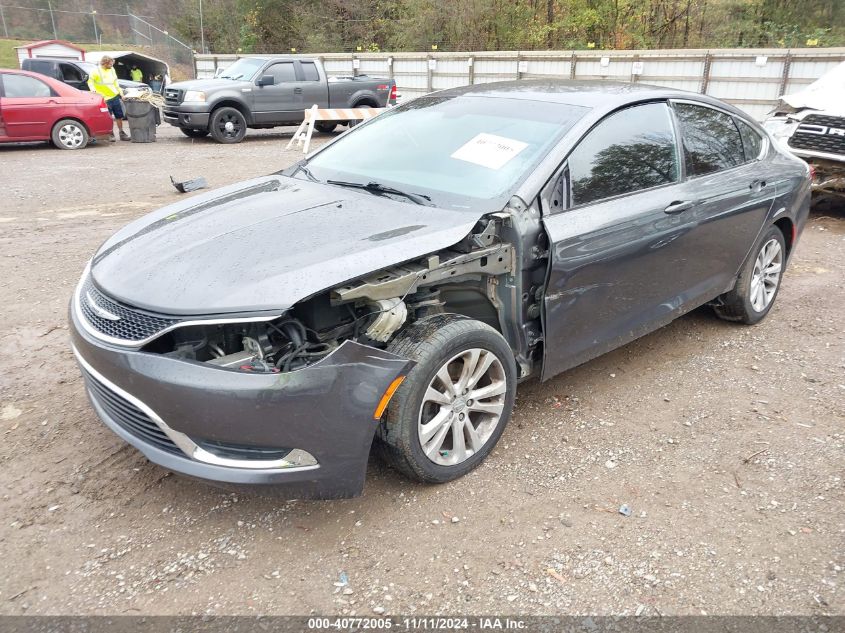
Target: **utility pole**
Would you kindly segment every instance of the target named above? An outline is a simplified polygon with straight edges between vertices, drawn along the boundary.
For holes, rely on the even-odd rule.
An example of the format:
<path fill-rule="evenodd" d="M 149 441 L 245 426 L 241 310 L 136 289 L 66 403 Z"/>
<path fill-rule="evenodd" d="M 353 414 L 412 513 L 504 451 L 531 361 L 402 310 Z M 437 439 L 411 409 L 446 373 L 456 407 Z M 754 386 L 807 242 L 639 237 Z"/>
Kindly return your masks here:
<path fill-rule="evenodd" d="M 3 10 L 3 6 L 1 4 L 0 6 L 0 19 L 2 19 L 2 21 L 4 32 L 4 37 L 8 38 L 8 32 L 5 17 Z"/>
<path fill-rule="evenodd" d="M 205 51 L 206 53 L 204 39 L 203 16 L 203 9 L 202 0 L 199 0 L 199 13 L 200 23 L 201 45 L 201 51 L 204 55 Z"/>
<path fill-rule="evenodd" d="M 53 33 L 54 35 L 54 39 L 58 39 L 56 28 L 52 6 L 50 0 L 48 0 L 48 6 L 50 14 Z"/>
<path fill-rule="evenodd" d="M 96 15 L 97 11 L 92 8 L 92 18 L 94 30 L 94 34 L 95 42 L 99 44 L 100 42 L 99 35 L 97 27 L 96 19 Z"/>

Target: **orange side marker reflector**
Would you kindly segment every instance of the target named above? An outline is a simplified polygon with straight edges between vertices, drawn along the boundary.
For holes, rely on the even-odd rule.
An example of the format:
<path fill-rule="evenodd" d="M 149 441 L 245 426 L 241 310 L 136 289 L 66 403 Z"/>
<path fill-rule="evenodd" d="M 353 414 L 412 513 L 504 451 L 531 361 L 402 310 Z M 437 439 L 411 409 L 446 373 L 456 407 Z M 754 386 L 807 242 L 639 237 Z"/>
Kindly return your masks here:
<path fill-rule="evenodd" d="M 374 419 L 379 420 L 382 416 L 390 400 L 396 391 L 405 379 L 407 376 L 400 376 L 393 380 L 384 393 L 374 413 Z"/>

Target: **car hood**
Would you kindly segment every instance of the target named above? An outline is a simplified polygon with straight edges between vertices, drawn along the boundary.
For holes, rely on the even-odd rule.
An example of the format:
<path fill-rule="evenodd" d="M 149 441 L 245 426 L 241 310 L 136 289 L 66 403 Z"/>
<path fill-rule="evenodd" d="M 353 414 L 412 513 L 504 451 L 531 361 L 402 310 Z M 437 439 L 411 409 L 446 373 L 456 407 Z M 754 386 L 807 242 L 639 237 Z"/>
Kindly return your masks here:
<path fill-rule="evenodd" d="M 407 261 L 455 244 L 467 235 L 483 213 L 465 210 L 457 211 L 417 205 L 362 192 L 275 175 L 258 178 L 201 195 L 156 211 L 130 224 L 105 242 L 92 260 L 91 271 L 95 284 L 106 294 L 129 305 L 165 314 L 190 315 L 282 311 L 308 296 L 385 267 Z"/>
<path fill-rule="evenodd" d="M 211 91 L 217 89 L 239 89 L 244 86 L 250 86 L 253 84 L 249 81 L 215 78 L 217 79 L 206 79 L 190 80 L 168 84 L 167 88 L 180 90 Z"/>
<path fill-rule="evenodd" d="M 781 112 L 791 112 L 805 108 L 824 111 L 832 115 L 841 116 L 845 115 L 845 65 L 844 61 L 801 90 L 781 97 L 774 111 Z"/>

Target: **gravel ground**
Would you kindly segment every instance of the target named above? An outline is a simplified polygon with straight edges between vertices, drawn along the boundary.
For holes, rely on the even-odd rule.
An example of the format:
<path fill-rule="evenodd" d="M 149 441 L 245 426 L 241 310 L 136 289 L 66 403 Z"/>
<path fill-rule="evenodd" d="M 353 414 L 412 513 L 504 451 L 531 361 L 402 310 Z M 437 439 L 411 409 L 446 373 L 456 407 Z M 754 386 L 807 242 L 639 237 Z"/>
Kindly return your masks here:
<path fill-rule="evenodd" d="M 252 133 L 237 147 L 186 139 L 173 129 L 161 128 L 158 144 L 105 144 L 75 153 L 40 146 L 0 147 L 0 296 L 4 317 L 0 338 L 0 553 L 6 570 L 0 577 L 0 614 L 376 614 L 842 614 L 845 610 L 845 495 L 843 489 L 845 386 L 842 315 L 845 310 L 845 210 L 832 209 L 812 214 L 771 315 L 755 328 L 720 322 L 706 309 L 697 310 L 649 336 L 543 384 L 531 381 L 520 386 L 517 410 L 497 449 L 480 468 L 459 481 L 437 487 L 414 484 L 374 461 L 362 499 L 308 503 L 232 494 L 171 474 L 151 464 L 106 429 L 90 409 L 68 345 L 66 306 L 85 261 L 104 239 L 123 224 L 179 197 L 167 179 L 205 176 L 213 187 L 284 167 L 299 155 L 283 149 L 292 130 Z"/>

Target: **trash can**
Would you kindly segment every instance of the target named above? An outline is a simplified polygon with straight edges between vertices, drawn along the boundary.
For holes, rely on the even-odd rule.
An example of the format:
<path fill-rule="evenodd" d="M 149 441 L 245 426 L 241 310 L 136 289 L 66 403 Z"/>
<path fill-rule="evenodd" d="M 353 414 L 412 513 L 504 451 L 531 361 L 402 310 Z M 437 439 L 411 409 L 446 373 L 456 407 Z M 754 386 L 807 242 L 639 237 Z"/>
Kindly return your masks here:
<path fill-rule="evenodd" d="M 156 142 L 156 122 L 157 108 L 149 102 L 140 100 L 128 99 L 125 102 L 126 115 L 128 119 L 130 133 L 132 142 L 141 143 Z"/>

